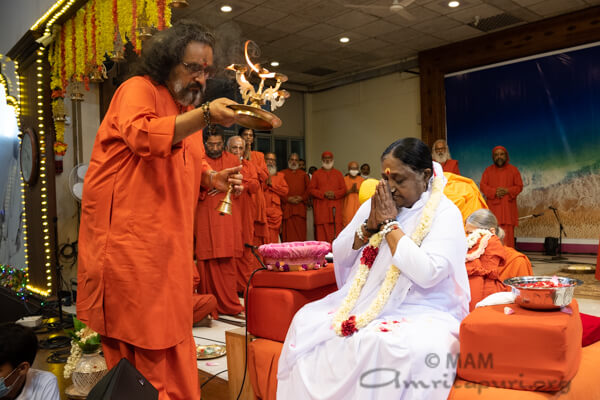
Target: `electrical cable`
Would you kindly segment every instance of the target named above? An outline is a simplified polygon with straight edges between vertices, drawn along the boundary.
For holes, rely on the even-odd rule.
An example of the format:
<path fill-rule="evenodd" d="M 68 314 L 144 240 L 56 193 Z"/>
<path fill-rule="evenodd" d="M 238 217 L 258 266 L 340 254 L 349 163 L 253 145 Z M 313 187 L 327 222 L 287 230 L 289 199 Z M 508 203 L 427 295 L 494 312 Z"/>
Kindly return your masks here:
<path fill-rule="evenodd" d="M 228 371 L 229 370 L 224 370 L 219 372 L 215 374 L 214 374 L 204 382 L 202 383 L 200 387 L 201 389 L 208 383 L 213 379 L 218 376 L 218 375 Z"/>
<path fill-rule="evenodd" d="M 207 338 L 205 337 L 193 335 L 194 338 L 202 339 L 219 343 L 224 344 L 226 343 L 224 342 L 219 340 Z"/>

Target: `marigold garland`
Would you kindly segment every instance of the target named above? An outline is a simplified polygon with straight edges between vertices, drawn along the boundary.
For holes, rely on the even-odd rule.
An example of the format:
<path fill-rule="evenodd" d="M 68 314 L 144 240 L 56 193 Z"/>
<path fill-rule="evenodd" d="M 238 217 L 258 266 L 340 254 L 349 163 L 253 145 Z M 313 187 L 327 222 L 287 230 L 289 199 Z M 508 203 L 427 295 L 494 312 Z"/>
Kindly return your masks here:
<path fill-rule="evenodd" d="M 369 244 L 362 250 L 361 263 L 355 278 L 350 287 L 348 294 L 333 317 L 332 324 L 334 331 L 341 336 L 349 336 L 366 326 L 378 316 L 386 305 L 400 275 L 400 270 L 394 265 L 390 266 L 375 298 L 366 311 L 359 315 L 349 315 L 358 300 L 371 268 L 378 254 L 378 250 L 383 238 L 383 233 L 379 232 L 369 238 Z M 443 177 L 435 177 L 432 186 L 432 192 L 423 210 L 419 224 L 411 236 L 412 241 L 419 246 L 430 231 L 435 213 L 441 199 L 443 188 Z"/>

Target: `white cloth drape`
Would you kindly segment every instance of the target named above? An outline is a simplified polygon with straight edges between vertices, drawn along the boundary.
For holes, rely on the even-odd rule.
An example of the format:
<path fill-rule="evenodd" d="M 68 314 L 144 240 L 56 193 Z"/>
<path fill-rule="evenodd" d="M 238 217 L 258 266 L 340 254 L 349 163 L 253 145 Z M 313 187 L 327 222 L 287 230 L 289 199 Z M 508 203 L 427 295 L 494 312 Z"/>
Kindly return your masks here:
<path fill-rule="evenodd" d="M 395 264 L 402 272 L 388 302 L 379 317 L 349 337 L 338 337 L 331 327 L 332 317 L 346 296 L 360 264 L 361 250 L 352 250 L 355 230 L 369 216 L 370 200 L 363 204 L 351 222 L 333 243 L 333 249 L 336 278 L 339 290 L 320 300 L 306 305 L 296 314 L 288 331 L 279 361 L 277 399 L 446 399 L 455 377 L 455 357 L 459 350 L 458 335 L 460 321 L 467 315 L 470 298 L 469 284 L 464 261 L 467 249 L 461 214 L 451 201 L 443 196 L 436 211 L 431 230 L 419 248 L 409 237 L 418 225 L 424 207 L 431 194 L 431 183 L 428 189 L 410 209 L 402 209 L 396 218 L 407 235 L 400 240 L 394 256 L 384 239 L 352 314 L 359 314 L 366 310 L 374 299 L 390 265 Z M 443 176 L 440 165 L 434 162 L 436 175 Z M 382 332 L 381 327 L 390 328 L 387 332 Z"/>

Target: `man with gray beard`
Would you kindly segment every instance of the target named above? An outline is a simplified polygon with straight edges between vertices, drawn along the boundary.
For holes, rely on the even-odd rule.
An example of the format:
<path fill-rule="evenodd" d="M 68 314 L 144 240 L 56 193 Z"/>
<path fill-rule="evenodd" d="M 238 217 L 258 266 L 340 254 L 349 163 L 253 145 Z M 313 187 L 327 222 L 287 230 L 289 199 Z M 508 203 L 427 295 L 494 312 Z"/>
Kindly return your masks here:
<path fill-rule="evenodd" d="M 435 141 L 432 147 L 432 156 L 433 160 L 439 163 L 442 167 L 444 172 L 450 172 L 455 174 L 460 175 L 458 161 L 451 158 L 448 146 L 446 140 L 440 139 Z"/>
<path fill-rule="evenodd" d="M 235 102 L 224 98 L 202 104 L 206 81 L 214 73 L 213 58 L 214 36 L 196 22 L 179 21 L 170 28 L 159 32 L 145 43 L 136 74 L 117 89 L 97 133 L 84 186 L 79 242 L 77 317 L 100 335 L 105 358 L 109 370 L 125 357 L 158 389 L 160 399 L 200 399 L 195 343 L 192 334 L 195 214 L 200 189 L 226 191 L 232 184 L 237 195 L 242 189 L 241 166 L 215 171 L 207 164 L 201 131 L 212 123 L 230 127 L 234 122 L 234 112 L 226 106 Z M 196 224 L 207 224 L 204 219 Z"/>
<path fill-rule="evenodd" d="M 276 158 L 275 153 L 270 152 L 265 154 L 265 160 L 269 173 L 269 177 L 264 185 L 267 221 L 269 232 L 268 243 L 277 243 L 281 241 L 279 235 L 283 217 L 282 206 L 288 194 L 289 189 L 283 173 L 277 171 Z"/>

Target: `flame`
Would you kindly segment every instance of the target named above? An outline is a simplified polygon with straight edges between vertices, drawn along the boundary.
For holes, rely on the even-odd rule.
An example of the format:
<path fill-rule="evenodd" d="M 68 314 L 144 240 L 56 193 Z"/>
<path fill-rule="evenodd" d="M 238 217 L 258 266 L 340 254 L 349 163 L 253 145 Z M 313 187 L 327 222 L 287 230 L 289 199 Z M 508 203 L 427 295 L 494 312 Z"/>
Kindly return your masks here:
<path fill-rule="evenodd" d="M 250 42 L 250 40 L 249 40 L 245 42 L 245 56 L 247 63 L 250 67 L 253 70 L 258 74 L 260 74 L 260 72 L 256 65 L 252 64 L 251 60 L 249 59 L 248 52 L 248 45 Z"/>
<path fill-rule="evenodd" d="M 236 70 L 235 65 L 236 64 L 232 64 L 229 66 L 225 68 L 228 70 L 236 71 L 234 70 Z"/>

